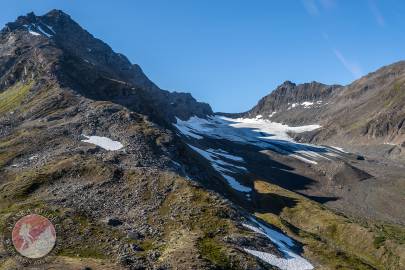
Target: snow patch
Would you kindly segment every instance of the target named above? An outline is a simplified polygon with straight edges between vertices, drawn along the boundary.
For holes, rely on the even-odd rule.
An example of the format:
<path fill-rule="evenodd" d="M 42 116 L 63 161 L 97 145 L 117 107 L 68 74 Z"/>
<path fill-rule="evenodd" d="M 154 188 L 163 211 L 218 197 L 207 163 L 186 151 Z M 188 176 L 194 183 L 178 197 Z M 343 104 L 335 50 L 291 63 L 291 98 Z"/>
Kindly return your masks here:
<path fill-rule="evenodd" d="M 188 144 L 188 146 L 209 161 L 214 169 L 221 174 L 231 187 L 236 190 L 242 192 L 251 192 L 252 189 L 239 183 L 235 178 L 229 175 L 229 173 L 247 172 L 247 169 L 241 166 L 234 165 L 221 159 L 224 157 L 231 160 L 241 162 L 244 160 L 240 157 L 234 156 L 221 149 L 217 150 L 211 149 L 203 150 L 192 145 Z"/>
<path fill-rule="evenodd" d="M 40 36 L 41 34 L 31 30 L 29 30 L 29 33 L 35 36 Z"/>
<path fill-rule="evenodd" d="M 198 130 L 194 125 L 198 124 L 197 121 L 193 121 L 200 119 L 197 117 L 193 117 L 191 118 L 187 121 L 183 121 L 180 119 L 176 117 L 177 121 L 177 124 L 174 124 L 174 125 L 183 135 L 197 139 L 203 139 L 203 137 L 195 133 L 198 133 Z"/>
<path fill-rule="evenodd" d="M 308 108 L 312 106 L 313 105 L 315 104 L 313 102 L 309 102 L 307 101 L 300 104 L 302 105 L 306 108 Z"/>
<path fill-rule="evenodd" d="M 295 245 L 294 241 L 287 236 L 259 222 L 255 218 L 251 217 L 250 220 L 254 225 L 247 224 L 243 224 L 243 226 L 255 232 L 263 235 L 270 239 L 284 255 L 284 257 L 279 257 L 273 254 L 265 252 L 248 249 L 244 247 L 244 251 L 262 260 L 283 270 L 309 270 L 314 268 L 311 263 L 297 254 L 292 250 L 291 250 Z"/>
<path fill-rule="evenodd" d="M 56 33 L 52 26 L 45 24 L 44 24 L 53 34 L 57 34 Z"/>
<path fill-rule="evenodd" d="M 301 160 L 311 164 L 317 164 L 316 160 L 321 159 L 325 159 L 324 154 L 328 152 L 328 148 L 314 145 L 297 143 L 287 134 L 291 133 L 300 133 L 314 130 L 320 128 L 320 125 L 310 125 L 294 127 L 264 119 L 250 118 L 239 118 L 235 119 L 219 116 L 212 116 L 204 119 L 193 116 L 189 120 L 185 121 L 177 118 L 177 123 L 173 125 L 178 129 L 180 133 L 188 137 L 200 140 L 206 137 L 214 139 L 224 139 L 243 144 L 251 144 L 259 147 L 263 149 L 272 150 Z"/>
<path fill-rule="evenodd" d="M 348 153 L 350 152 L 348 152 L 341 147 L 333 146 L 329 146 L 332 148 L 337 150 L 341 152 Z"/>
<path fill-rule="evenodd" d="M 40 28 L 42 27 L 38 25 L 37 27 L 38 29 L 41 33 L 49 38 L 53 37 L 52 36 L 52 35 L 47 33 L 44 29 Z"/>
<path fill-rule="evenodd" d="M 117 141 L 114 141 L 106 137 L 94 136 L 90 136 L 82 135 L 87 138 L 86 139 L 81 141 L 89 143 L 99 146 L 106 150 L 114 151 L 119 150 L 123 148 L 123 144 Z"/>

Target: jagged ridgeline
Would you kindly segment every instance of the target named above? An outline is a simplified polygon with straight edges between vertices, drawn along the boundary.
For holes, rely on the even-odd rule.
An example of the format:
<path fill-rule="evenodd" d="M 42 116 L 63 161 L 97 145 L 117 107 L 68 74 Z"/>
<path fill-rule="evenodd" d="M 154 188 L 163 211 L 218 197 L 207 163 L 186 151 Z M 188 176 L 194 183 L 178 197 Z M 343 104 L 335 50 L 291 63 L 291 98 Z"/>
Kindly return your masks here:
<path fill-rule="evenodd" d="M 147 78 L 140 68 L 83 29 L 66 14 L 57 9 L 40 17 L 31 13 L 7 24 L 0 34 L 0 233 L 4 231 L 9 219 L 28 209 L 44 210 L 56 217 L 58 247 L 54 258 L 43 266 L 55 269 L 338 269 L 400 269 L 404 267 L 404 230 L 397 222 L 378 221 L 353 215 L 343 215 L 317 199 L 328 195 L 311 196 L 286 184 L 300 180 L 309 185 L 316 164 L 335 168 L 331 180 L 348 177 L 342 173 L 346 167 L 359 181 L 370 176 L 355 166 L 356 156 L 337 151 L 341 164 L 330 156 L 330 161 L 307 164 L 309 158 L 300 152 L 302 145 L 291 141 L 286 131 L 281 134 L 285 152 L 267 153 L 271 146 L 262 138 L 244 141 L 244 135 L 257 134 L 247 128 L 237 133 L 234 127 L 213 115 L 210 105 L 198 102 L 189 94 L 162 90 Z M 18 260 L 0 244 L 0 269 L 23 269 Z M 331 97 L 339 87 L 321 86 L 322 90 L 313 99 Z M 283 107 L 274 103 L 266 112 Z M 318 148 L 311 146 L 305 153 L 313 153 Z M 332 150 L 318 152 L 317 158 Z M 232 137 L 222 137 L 225 129 Z M 297 147 L 293 153 L 289 153 L 291 145 Z M 305 176 L 301 169 L 311 173 Z"/>

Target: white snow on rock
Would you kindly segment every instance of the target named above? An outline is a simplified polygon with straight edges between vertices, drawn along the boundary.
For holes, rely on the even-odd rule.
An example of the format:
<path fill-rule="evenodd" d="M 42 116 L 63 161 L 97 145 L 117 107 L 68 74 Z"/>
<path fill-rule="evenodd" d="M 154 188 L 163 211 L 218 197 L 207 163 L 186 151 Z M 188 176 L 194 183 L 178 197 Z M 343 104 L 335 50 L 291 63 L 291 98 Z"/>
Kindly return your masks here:
<path fill-rule="evenodd" d="M 203 137 L 195 133 L 199 132 L 196 130 L 194 130 L 198 132 L 193 132 L 193 120 L 201 119 L 197 117 L 193 117 L 186 121 L 182 121 L 181 119 L 177 118 L 177 124 L 174 124 L 179 131 L 183 134 L 189 137 L 191 137 L 197 139 L 203 139 Z M 189 125 L 185 125 L 188 121 Z"/>
<path fill-rule="evenodd" d="M 332 148 L 337 150 L 341 152 L 348 153 L 350 152 L 348 152 L 341 147 L 333 146 L 329 146 Z"/>
<path fill-rule="evenodd" d="M 41 26 L 37 26 L 38 29 L 41 33 L 49 38 L 53 37 L 52 36 L 52 35 L 47 33 L 44 29 L 41 28 Z"/>
<path fill-rule="evenodd" d="M 277 112 L 275 111 L 273 112 L 269 115 L 269 118 L 273 117 Z"/>
<path fill-rule="evenodd" d="M 56 33 L 52 26 L 45 24 L 44 24 L 53 34 L 57 34 Z"/>
<path fill-rule="evenodd" d="M 29 33 L 35 36 L 40 36 L 41 34 L 31 30 L 29 30 Z"/>
<path fill-rule="evenodd" d="M 221 158 L 225 158 L 234 161 L 243 162 L 243 159 L 240 157 L 234 156 L 221 149 L 216 150 L 212 149 L 203 150 L 192 145 L 188 144 L 189 147 L 198 153 L 210 162 L 212 167 L 223 176 L 225 180 L 227 180 L 228 184 L 234 189 L 241 192 L 251 192 L 252 189 L 239 183 L 235 178 L 229 175 L 229 173 L 247 172 L 247 169 L 245 167 L 234 165 L 228 162 L 221 159 Z"/>
<path fill-rule="evenodd" d="M 114 151 L 119 150 L 123 148 L 123 144 L 117 141 L 114 141 L 106 137 L 94 136 L 90 136 L 82 135 L 87 138 L 86 139 L 81 141 L 89 143 L 99 146 L 106 150 Z"/>
<path fill-rule="evenodd" d="M 42 24 L 48 28 L 48 32 L 43 29 L 40 25 L 35 24 L 25 25 L 27 24 L 23 25 L 27 29 L 29 33 L 35 36 L 41 36 L 41 35 L 45 36 L 49 38 L 50 38 L 54 35 L 47 33 L 50 31 L 55 34 L 55 32 L 52 27 L 45 24 Z M 36 28 L 39 32 L 33 30 L 33 28 Z"/>
<path fill-rule="evenodd" d="M 30 161 L 40 158 L 39 157 L 38 155 L 34 155 L 30 157 L 29 158 Z"/>
<path fill-rule="evenodd" d="M 177 118 L 176 126 L 180 133 L 190 138 L 199 140 L 205 137 L 216 139 L 224 139 L 243 144 L 251 144 L 259 147 L 265 150 L 271 150 L 296 158 L 309 164 L 317 164 L 316 160 L 323 160 L 327 159 L 327 153 L 331 149 L 325 147 L 299 143 L 296 142 L 287 134 L 292 133 L 301 133 L 318 129 L 321 125 L 311 125 L 292 127 L 279 123 L 273 122 L 269 120 L 257 118 L 239 118 L 235 119 L 219 116 L 212 116 L 205 119 L 194 116 L 185 121 Z"/>
<path fill-rule="evenodd" d="M 229 153 L 221 149 L 215 149 L 217 150 L 212 149 L 208 149 L 207 151 L 212 153 L 216 155 L 219 155 L 226 158 L 236 161 L 240 162 L 244 162 L 244 159 L 241 157 L 229 154 Z"/>
<path fill-rule="evenodd" d="M 309 102 L 307 101 L 300 104 L 302 105 L 306 108 L 308 108 L 312 106 L 313 105 L 315 104 L 313 102 Z"/>
<path fill-rule="evenodd" d="M 206 119 L 204 119 L 194 116 L 185 121 L 177 118 L 177 122 L 175 125 L 180 132 L 184 135 L 198 139 L 202 139 L 205 136 L 221 139 L 227 139 L 238 142 L 251 143 L 259 145 L 263 145 L 263 139 L 293 141 L 293 139 L 288 134 L 288 132 L 300 133 L 317 129 L 321 127 L 320 125 L 309 125 L 296 127 L 292 127 L 282 124 L 263 119 L 247 118 L 239 118 L 235 119 L 218 116 L 212 116 Z"/>
<path fill-rule="evenodd" d="M 272 229 L 256 220 L 255 218 L 251 217 L 250 220 L 255 225 L 245 224 L 242 225 L 255 232 L 263 235 L 270 239 L 284 255 L 283 257 L 279 257 L 273 254 L 265 252 L 244 248 L 244 251 L 266 262 L 283 270 L 309 270 L 314 268 L 310 262 L 309 262 L 291 249 L 296 245 L 293 240 L 287 236 L 277 231 Z"/>

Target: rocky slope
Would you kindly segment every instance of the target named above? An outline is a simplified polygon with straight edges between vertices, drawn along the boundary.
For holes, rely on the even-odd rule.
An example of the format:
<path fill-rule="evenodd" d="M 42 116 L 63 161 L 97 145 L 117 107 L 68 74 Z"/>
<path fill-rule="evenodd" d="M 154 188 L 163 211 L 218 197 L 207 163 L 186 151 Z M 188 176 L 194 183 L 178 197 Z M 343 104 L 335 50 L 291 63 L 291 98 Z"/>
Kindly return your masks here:
<path fill-rule="evenodd" d="M 298 138 L 303 141 L 342 146 L 355 151 L 359 151 L 377 158 L 383 156 L 401 160 L 404 158 L 404 149 L 405 93 L 404 87 L 405 62 L 402 61 L 382 68 L 346 86 L 329 86 L 314 82 L 306 84 L 298 85 L 286 82 L 277 88 L 269 95 L 260 100 L 256 106 L 241 116 L 248 117 L 255 117 L 259 115 L 265 118 L 269 118 L 273 121 L 286 123 L 294 125 L 311 124 L 320 124 L 322 128 Z"/>
<path fill-rule="evenodd" d="M 301 84 L 297 85 L 289 81 L 286 81 L 269 94 L 261 99 L 255 107 L 245 113 L 241 114 L 242 117 L 246 117 L 253 118 L 259 115 L 266 119 L 271 119 L 280 123 L 280 121 L 292 124 L 300 124 L 313 123 L 320 119 L 325 108 L 329 103 L 338 93 L 342 87 L 338 85 L 326 85 L 316 82 Z"/>
<path fill-rule="evenodd" d="M 39 210 L 52 214 L 58 227 L 58 246 L 52 259 L 41 266 L 47 269 L 328 269 L 401 269 L 405 266 L 403 212 L 394 207 L 385 212 L 382 206 L 400 201 L 401 182 L 391 182 L 390 189 L 385 188 L 387 179 L 378 178 L 379 164 L 374 173 L 366 169 L 372 161 L 360 159 L 357 155 L 330 148 L 296 143 L 287 136 L 292 132 L 299 134 L 314 127 L 294 129 L 259 123 L 264 130 L 259 133 L 254 123 L 237 123 L 213 116 L 209 105 L 197 102 L 189 94 L 168 92 L 160 89 L 145 76 L 139 66 L 131 64 L 123 55 L 113 52 L 109 46 L 89 34 L 63 12 L 55 10 L 43 16 L 28 14 L 7 25 L 0 34 L 0 232 L 5 233 L 8 222 L 22 211 Z M 297 103 L 325 101 L 325 105 L 339 97 L 343 88 L 315 83 L 299 86 L 287 82 L 273 96 L 276 101 L 267 106 L 270 95 L 250 116 L 260 113 L 265 117 L 277 110 L 293 111 L 300 108 L 290 105 Z M 0 268 L 5 269 L 31 269 L 29 264 L 24 265 L 0 245 Z M 404 172 L 391 170 L 393 174 Z M 310 106 L 306 103 L 300 109 Z"/>
<path fill-rule="evenodd" d="M 181 118 L 187 118 L 193 115 L 197 115 L 203 117 L 212 113 L 211 109 L 208 104 L 199 103 L 189 94 L 164 91 L 160 89 L 146 77 L 138 65 L 132 65 L 124 55 L 115 52 L 105 43 L 95 38 L 82 28 L 67 15 L 60 11 L 55 10 L 43 16 L 38 17 L 31 13 L 26 16 L 18 18 L 16 22 L 10 23 L 2 30 L 1 37 L 2 48 L 0 52 L 1 58 L 0 84 L 3 89 L 17 81 L 25 81 L 34 76 L 39 69 L 55 77 L 63 87 L 73 88 L 82 95 L 96 100 L 112 100 L 116 103 L 132 106 L 133 110 L 152 116 L 159 114 L 159 117 L 172 121 L 175 115 Z"/>
<path fill-rule="evenodd" d="M 133 65 L 123 56 L 115 53 L 104 43 L 94 38 L 61 11 L 53 11 L 41 17 L 30 14 L 8 25 L 0 33 L 0 83 L 0 217 L 2 235 L 9 219 L 26 209 L 46 211 L 56 217 L 59 246 L 53 259 L 42 267 L 62 269 L 103 269 L 107 265 L 109 269 L 228 269 L 232 267 L 242 269 L 273 269 L 270 265 L 257 261 L 254 257 L 243 251 L 242 247 L 279 253 L 270 240 L 242 226 L 242 223 L 249 223 L 248 214 L 212 192 L 207 191 L 195 182 L 186 178 L 185 168 L 194 166 L 185 155 L 185 147 L 172 131 L 165 128 L 175 117 L 186 118 L 191 115 L 205 117 L 212 112 L 208 105 L 196 102 L 189 94 L 173 93 L 161 90 L 147 79 L 138 66 Z M 22 265 L 13 254 L 6 253 L 3 246 L 0 250 L 0 266 L 4 269 L 30 269 L 30 263 Z M 92 134 L 122 145 L 122 149 L 112 151 L 107 147 L 85 142 Z M 196 166 L 196 180 L 209 174 L 199 173 Z"/>

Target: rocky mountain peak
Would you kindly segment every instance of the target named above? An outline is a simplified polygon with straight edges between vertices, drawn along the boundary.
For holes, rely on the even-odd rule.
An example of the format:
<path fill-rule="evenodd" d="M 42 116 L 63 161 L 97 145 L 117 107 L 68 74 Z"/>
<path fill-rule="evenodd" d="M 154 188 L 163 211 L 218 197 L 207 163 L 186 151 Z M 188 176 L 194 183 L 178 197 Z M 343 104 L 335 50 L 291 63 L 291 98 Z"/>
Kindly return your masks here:
<path fill-rule="evenodd" d="M 283 111 L 287 118 L 290 113 L 300 111 L 304 108 L 307 113 L 311 109 L 323 107 L 337 92 L 336 90 L 343 88 L 339 85 L 328 85 L 313 81 L 309 83 L 297 84 L 290 81 L 285 81 L 269 94 L 261 99 L 258 104 L 245 114 L 245 116 L 252 117 L 260 115 L 265 118 L 281 116 L 280 114 L 276 115 L 277 112 Z M 299 118 L 299 121 L 307 122 L 306 119 Z M 283 122 L 286 119 L 277 119 Z M 313 119 L 312 115 L 307 119 Z M 293 118 L 298 119 L 295 115 Z"/>
<path fill-rule="evenodd" d="M 285 81 L 279 86 L 277 87 L 280 88 L 291 88 L 296 86 L 296 84 L 288 80 L 286 81 Z"/>
<path fill-rule="evenodd" d="M 20 17 L 14 22 L 7 24 L 0 34 L 0 45 L 0 87 L 6 87 L 20 80 L 26 81 L 35 77 L 39 78 L 45 76 L 55 79 L 58 84 L 69 88 L 86 97 L 97 100 L 109 100 L 130 107 L 135 111 L 163 119 L 170 122 L 176 121 L 176 117 L 185 119 L 195 115 L 203 117 L 213 113 L 208 104 L 197 102 L 191 95 L 182 93 L 173 93 L 161 89 L 146 76 L 139 65 L 131 63 L 123 54 L 114 52 L 111 47 L 85 30 L 68 15 L 59 10 L 53 10 L 42 16 L 36 16 L 33 12 Z"/>

